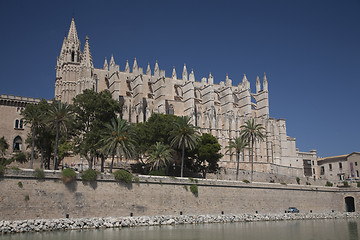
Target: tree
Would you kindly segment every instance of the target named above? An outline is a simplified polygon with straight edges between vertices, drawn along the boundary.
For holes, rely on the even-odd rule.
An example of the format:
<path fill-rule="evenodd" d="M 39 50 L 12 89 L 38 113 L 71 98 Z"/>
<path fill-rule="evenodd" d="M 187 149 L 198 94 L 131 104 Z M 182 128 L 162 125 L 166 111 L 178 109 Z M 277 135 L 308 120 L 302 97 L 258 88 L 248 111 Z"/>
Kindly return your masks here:
<path fill-rule="evenodd" d="M 44 116 L 45 113 L 40 111 L 40 107 L 38 105 L 34 104 L 27 104 L 25 108 L 21 113 L 22 117 L 23 116 L 25 126 L 26 125 L 30 125 L 31 143 L 31 152 L 30 165 L 30 169 L 34 168 L 33 167 L 34 156 L 35 148 L 35 143 L 37 134 L 39 134 L 39 129 L 43 126 L 43 122 Z"/>
<path fill-rule="evenodd" d="M 50 108 L 47 117 L 48 125 L 51 127 L 55 128 L 56 132 L 55 143 L 53 166 L 54 171 L 57 167 L 56 161 L 58 148 L 59 138 L 60 134 L 62 133 L 66 134 L 69 127 L 73 121 L 72 120 L 73 113 L 70 106 L 66 103 L 65 103 L 58 101 L 54 101 L 50 106 Z"/>
<path fill-rule="evenodd" d="M 171 133 L 171 146 L 175 147 L 182 150 L 181 167 L 181 177 L 183 177 L 184 160 L 185 150 L 185 149 L 189 149 L 190 150 L 194 149 L 199 138 L 197 130 L 190 122 L 190 118 L 186 116 L 182 116 L 177 119 L 174 123 L 175 127 L 173 131 Z"/>
<path fill-rule="evenodd" d="M 173 158 L 173 156 L 174 150 L 170 148 L 171 147 L 160 142 L 158 142 L 150 148 L 148 152 L 148 157 L 147 162 L 151 164 L 151 170 L 155 169 L 158 170 L 164 167 L 167 167 L 168 163 L 170 163 Z"/>
<path fill-rule="evenodd" d="M 104 154 L 112 156 L 112 160 L 110 168 L 110 172 L 112 172 L 114 159 L 115 155 L 122 156 L 128 159 L 134 155 L 135 149 L 134 132 L 130 125 L 126 122 L 128 121 L 118 118 L 116 119 L 112 119 L 110 123 L 105 124 L 105 130 L 102 136 L 102 150 Z"/>
<path fill-rule="evenodd" d="M 9 146 L 4 137 L 4 136 L 0 138 L 0 145 L 1 157 L 4 157 L 5 155 L 6 150 L 10 147 Z"/>
<path fill-rule="evenodd" d="M 251 143 L 251 183 L 253 180 L 253 165 L 254 143 L 259 140 L 262 141 L 264 140 L 264 136 L 262 132 L 265 128 L 261 125 L 263 124 L 256 124 L 254 119 L 252 118 L 253 119 L 249 119 L 245 124 L 241 126 L 242 132 L 241 137 L 247 140 L 248 143 Z"/>
<path fill-rule="evenodd" d="M 101 134 L 105 123 L 109 122 L 116 117 L 116 113 L 120 113 L 120 105 L 117 101 L 113 99 L 110 92 L 106 90 L 98 93 L 92 90 L 84 90 L 82 94 L 78 95 L 74 98 L 74 109 L 76 126 L 75 127 L 77 133 L 74 140 L 75 144 L 75 152 L 86 158 L 90 168 L 92 168 L 93 162 L 96 157 L 101 156 L 102 158 L 101 164 L 102 168 L 101 170 L 103 173 L 104 160 L 106 159 L 101 155 L 99 142 L 101 141 Z"/>
<path fill-rule="evenodd" d="M 207 173 L 216 173 L 219 169 L 218 162 L 223 156 L 219 151 L 221 150 L 221 146 L 218 141 L 212 134 L 204 133 L 199 139 L 194 150 L 188 152 L 189 157 L 193 159 L 192 169 L 197 172 L 201 172 L 205 179 Z"/>
<path fill-rule="evenodd" d="M 248 146 L 248 142 L 242 137 L 238 137 L 233 140 L 229 141 L 229 145 L 225 147 L 228 149 L 227 152 L 230 151 L 235 150 L 236 154 L 236 159 L 237 163 L 236 170 L 236 180 L 238 180 L 239 170 L 239 160 L 241 151 L 243 152 L 244 149 Z"/>

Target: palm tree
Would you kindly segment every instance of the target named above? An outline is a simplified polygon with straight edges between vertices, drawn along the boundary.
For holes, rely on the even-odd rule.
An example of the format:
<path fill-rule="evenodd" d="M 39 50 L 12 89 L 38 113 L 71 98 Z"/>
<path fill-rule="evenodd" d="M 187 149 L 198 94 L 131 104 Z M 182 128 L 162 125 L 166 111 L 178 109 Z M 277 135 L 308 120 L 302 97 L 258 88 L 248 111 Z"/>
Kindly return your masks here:
<path fill-rule="evenodd" d="M 102 152 L 107 155 L 112 155 L 112 160 L 110 168 L 110 172 L 112 172 L 114 159 L 115 155 L 123 156 L 127 159 L 133 157 L 135 150 L 135 138 L 133 130 L 126 120 L 120 118 L 112 119 L 110 123 L 105 124 L 105 130 L 103 136 L 102 134 L 102 139 L 101 143 L 103 147 L 102 148 Z"/>
<path fill-rule="evenodd" d="M 44 120 L 43 114 L 38 110 L 40 110 L 38 106 L 39 105 L 32 104 L 28 104 L 22 112 L 21 115 L 23 116 L 24 124 L 27 125 L 27 124 L 31 125 L 30 129 L 31 135 L 31 144 L 32 142 L 31 148 L 31 152 L 30 167 L 32 170 L 33 166 L 34 157 L 35 145 L 36 135 L 39 134 L 40 128 L 43 127 L 43 118 Z"/>
<path fill-rule="evenodd" d="M 236 180 L 238 180 L 239 170 L 239 160 L 241 151 L 243 151 L 244 150 L 247 145 L 248 147 L 248 142 L 242 137 L 238 137 L 233 140 L 234 141 L 229 141 L 229 145 L 225 147 L 228 149 L 227 152 L 230 151 L 232 151 L 234 149 L 236 153 L 237 166 L 236 169 Z"/>
<path fill-rule="evenodd" d="M 162 167 L 166 167 L 168 163 L 172 160 L 174 150 L 170 148 L 171 147 L 160 142 L 156 142 L 156 144 L 151 147 L 148 153 L 148 157 L 147 162 L 151 164 L 151 170 L 155 169 L 159 170 Z"/>
<path fill-rule="evenodd" d="M 59 101 L 55 101 L 51 104 L 47 117 L 47 119 L 49 127 L 55 128 L 56 132 L 55 146 L 54 155 L 53 165 L 54 171 L 56 168 L 56 161 L 58 146 L 59 136 L 61 132 L 63 133 L 67 133 L 68 127 L 71 124 L 72 120 L 73 113 L 70 106 L 66 103 L 64 103 Z"/>
<path fill-rule="evenodd" d="M 186 116 L 181 116 L 174 122 L 175 126 L 175 128 L 172 132 L 171 137 L 171 146 L 175 147 L 179 149 L 182 149 L 181 168 L 181 177 L 183 177 L 184 159 L 185 152 L 185 148 L 189 149 L 190 150 L 194 149 L 199 138 L 197 130 L 190 122 L 190 118 Z"/>
<path fill-rule="evenodd" d="M 253 165 L 254 143 L 259 140 L 263 141 L 264 140 L 264 136 L 262 132 L 265 128 L 261 125 L 263 124 L 256 124 L 254 119 L 249 119 L 245 124 L 241 126 L 242 132 L 241 137 L 242 137 L 247 140 L 247 141 L 250 145 L 251 142 L 251 183 L 253 180 Z"/>

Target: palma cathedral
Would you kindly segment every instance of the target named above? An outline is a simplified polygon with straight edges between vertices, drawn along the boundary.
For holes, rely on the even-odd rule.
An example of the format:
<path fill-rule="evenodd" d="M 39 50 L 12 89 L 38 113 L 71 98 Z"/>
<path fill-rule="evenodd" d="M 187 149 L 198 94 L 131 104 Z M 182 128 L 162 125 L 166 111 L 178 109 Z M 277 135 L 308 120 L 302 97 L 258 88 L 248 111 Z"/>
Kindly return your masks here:
<path fill-rule="evenodd" d="M 92 89 L 98 92 L 105 90 L 109 90 L 115 100 L 121 102 L 123 109 L 123 119 L 136 123 L 146 121 L 153 113 L 174 114 L 180 116 L 190 116 L 193 125 L 198 127 L 202 133 L 210 133 L 217 138 L 222 147 L 223 156 L 219 165 L 225 168 L 234 168 L 236 163 L 235 153 L 226 153 L 225 148 L 231 140 L 240 136 L 240 126 L 251 118 L 264 127 L 264 141 L 257 142 L 254 157 L 254 171 L 295 176 L 317 176 L 316 157 L 316 151 L 301 152 L 296 147 L 296 139 L 287 135 L 285 119 L 274 119 L 269 116 L 269 81 L 265 75 L 261 78 L 257 77 L 255 81 L 256 92 L 251 92 L 250 83 L 245 74 L 239 84 L 235 85 L 228 75 L 220 83 L 215 83 L 214 78 L 211 74 L 198 80 L 195 79 L 194 70 L 188 71 L 186 64 L 178 74 L 174 67 L 170 76 L 166 75 L 157 61 L 153 67 L 149 64 L 144 68 L 140 67 L 135 58 L 131 67 L 127 60 L 122 67 L 116 63 L 112 55 L 109 62 L 105 58 L 103 67 L 99 68 L 94 67 L 90 50 L 89 38 L 85 37 L 85 43 L 82 49 L 78 36 L 74 18 L 72 19 L 67 37 L 64 38 L 59 57 L 57 58 L 55 88 L 55 99 L 65 102 L 71 103 L 73 98 L 86 89 Z M 241 159 L 241 169 L 246 170 L 250 169 L 249 151 L 245 151 Z"/>

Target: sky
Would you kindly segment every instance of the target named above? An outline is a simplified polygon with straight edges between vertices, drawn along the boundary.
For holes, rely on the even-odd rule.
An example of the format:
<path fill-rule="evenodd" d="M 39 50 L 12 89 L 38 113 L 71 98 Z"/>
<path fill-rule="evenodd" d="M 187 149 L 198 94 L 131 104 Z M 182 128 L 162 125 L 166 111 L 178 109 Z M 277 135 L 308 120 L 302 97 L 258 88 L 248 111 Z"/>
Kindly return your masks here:
<path fill-rule="evenodd" d="M 245 73 L 251 84 L 252 92 L 255 92 L 255 83 L 257 74 L 261 77 L 266 73 L 269 85 L 270 117 L 286 119 L 288 136 L 296 138 L 298 148 L 302 151 L 317 150 L 319 157 L 347 154 L 356 151 L 360 151 L 360 113 L 359 109 L 360 95 L 360 0 L 354 0 L 273 0 L 203 1 L 193 0 L 171 1 L 110 1 L 102 0 L 74 1 L 36 1 L 0 0 L 0 93 L 13 95 L 52 99 L 54 95 L 55 71 L 56 59 L 59 55 L 63 39 L 69 29 L 71 18 L 75 18 L 77 30 L 83 48 L 86 36 L 88 36 L 94 64 L 96 68 L 102 68 L 105 57 L 109 60 L 113 53 L 116 62 L 123 71 L 128 58 L 131 67 L 135 56 L 140 67 L 146 68 L 148 61 L 153 69 L 157 59 L 161 68 L 166 71 L 166 75 L 170 76 L 174 65 L 180 77 L 185 62 L 189 71 L 193 68 L 197 82 L 212 73 L 216 84 L 224 80 L 227 73 L 235 85 L 240 83 Z"/>

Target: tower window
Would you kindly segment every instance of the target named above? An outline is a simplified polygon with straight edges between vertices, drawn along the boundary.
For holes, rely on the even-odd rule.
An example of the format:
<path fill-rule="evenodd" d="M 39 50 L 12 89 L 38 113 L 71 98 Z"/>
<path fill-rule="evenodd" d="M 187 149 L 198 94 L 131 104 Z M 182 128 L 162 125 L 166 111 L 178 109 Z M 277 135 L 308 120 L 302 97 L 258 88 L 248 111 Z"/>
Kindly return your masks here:
<path fill-rule="evenodd" d="M 71 60 L 73 63 L 75 59 L 75 55 L 74 50 L 71 55 Z"/>
<path fill-rule="evenodd" d="M 15 128 L 18 129 L 19 127 L 19 120 L 17 118 L 15 121 Z"/>

